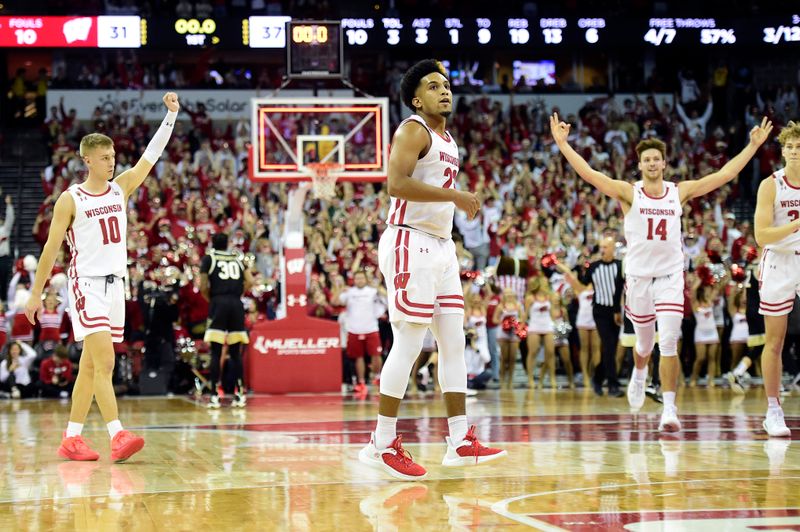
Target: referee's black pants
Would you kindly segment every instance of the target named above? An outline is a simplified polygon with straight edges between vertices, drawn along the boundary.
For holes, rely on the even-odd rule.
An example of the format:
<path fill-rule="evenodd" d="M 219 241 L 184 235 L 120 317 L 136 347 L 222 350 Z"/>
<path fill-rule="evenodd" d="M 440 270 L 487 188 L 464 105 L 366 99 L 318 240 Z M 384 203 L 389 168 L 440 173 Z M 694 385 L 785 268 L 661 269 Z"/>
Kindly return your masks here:
<path fill-rule="evenodd" d="M 614 322 L 614 312 L 612 307 L 604 307 L 595 305 L 593 308 L 593 315 L 600 339 L 601 343 L 601 361 L 599 366 L 595 369 L 594 378 L 595 383 L 601 386 L 605 379 L 608 383 L 609 389 L 619 388 L 619 383 L 617 378 L 616 363 L 615 359 L 616 355 L 617 344 L 619 337 L 620 327 Z"/>

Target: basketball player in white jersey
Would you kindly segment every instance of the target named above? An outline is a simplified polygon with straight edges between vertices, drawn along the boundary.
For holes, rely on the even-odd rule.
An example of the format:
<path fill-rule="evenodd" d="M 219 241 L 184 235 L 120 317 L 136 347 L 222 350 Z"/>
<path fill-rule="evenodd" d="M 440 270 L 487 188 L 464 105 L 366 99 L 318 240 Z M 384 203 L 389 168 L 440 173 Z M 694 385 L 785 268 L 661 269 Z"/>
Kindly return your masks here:
<path fill-rule="evenodd" d="M 628 251 L 625 259 L 626 289 L 626 314 L 633 323 L 636 336 L 635 366 L 628 388 L 628 402 L 635 410 L 643 407 L 648 361 L 655 344 L 655 326 L 658 322 L 660 357 L 659 367 L 663 393 L 663 409 L 659 426 L 659 431 L 678 432 L 680 427 L 675 400 L 680 368 L 677 349 L 684 306 L 684 290 L 681 224 L 682 207 L 690 200 L 713 191 L 736 177 L 769 135 L 773 125 L 766 118 L 751 130 L 749 144 L 718 171 L 700 179 L 685 181 L 678 184 L 663 181 L 666 164 L 666 145 L 658 139 L 643 140 L 636 147 L 642 180 L 634 184 L 614 179 L 594 170 L 568 143 L 570 125 L 560 121 L 555 113 L 550 120 L 552 135 L 560 150 L 579 175 L 598 190 L 620 202 L 625 217 L 624 228 Z"/>
<path fill-rule="evenodd" d="M 427 473 L 403 448 L 401 438 L 396 433 L 398 409 L 407 388 L 410 371 L 421 350 L 426 332 L 430 327 L 439 345 L 439 381 L 444 397 L 448 417 L 449 435 L 443 466 L 454 466 L 475 464 L 503 456 L 505 451 L 485 447 L 478 442 L 474 426 L 468 429 L 465 402 L 467 375 L 465 359 L 464 302 L 455 247 L 451 236 L 455 207 L 465 211 L 470 219 L 475 216 L 480 206 L 476 195 L 455 189 L 459 165 L 458 146 L 444 127 L 452 108 L 452 92 L 443 66 L 436 60 L 424 60 L 412 66 L 401 80 L 402 101 L 415 113 L 398 127 L 392 142 L 387 184 L 391 202 L 387 227 L 379 242 L 379 266 L 386 280 L 390 320 L 394 336 L 394 341 L 381 375 L 379 412 L 377 426 L 368 445 L 359 452 L 359 460 L 403 480 L 423 479 Z"/>
<path fill-rule="evenodd" d="M 41 294 L 50 274 L 57 254 L 66 235 L 72 256 L 68 270 L 70 314 L 75 340 L 84 342 L 79 373 L 74 387 L 69 422 L 57 454 L 69 460 L 97 460 L 99 456 L 80 436 L 94 396 L 111 437 L 111 460 L 120 462 L 127 459 L 144 447 L 144 440 L 123 429 L 118 417 L 118 411 L 112 381 L 115 358 L 113 343 L 122 341 L 125 319 L 125 301 L 123 281 L 127 266 L 127 200 L 142 183 L 160 157 L 170 138 L 179 108 L 178 96 L 174 93 L 166 93 L 163 100 L 169 111 L 137 164 L 114 179 L 115 153 L 112 140 L 107 136 L 95 133 L 85 136 L 80 142 L 80 154 L 88 170 L 88 178 L 82 183 L 73 185 L 61 194 L 55 205 L 49 235 L 41 255 L 25 314 L 32 324 L 42 308 Z"/>
<path fill-rule="evenodd" d="M 800 294 L 800 210 L 800 122 L 790 121 L 778 136 L 786 166 L 762 181 L 757 194 L 757 202 L 754 220 L 756 241 L 764 250 L 760 265 L 760 298 L 759 313 L 764 316 L 765 342 L 762 358 L 762 371 L 768 402 L 768 409 L 763 426 L 770 437 L 790 437 L 790 431 L 786 426 L 779 398 L 782 372 L 782 361 L 781 357 L 787 326 L 787 317 L 793 307 L 796 294 Z"/>

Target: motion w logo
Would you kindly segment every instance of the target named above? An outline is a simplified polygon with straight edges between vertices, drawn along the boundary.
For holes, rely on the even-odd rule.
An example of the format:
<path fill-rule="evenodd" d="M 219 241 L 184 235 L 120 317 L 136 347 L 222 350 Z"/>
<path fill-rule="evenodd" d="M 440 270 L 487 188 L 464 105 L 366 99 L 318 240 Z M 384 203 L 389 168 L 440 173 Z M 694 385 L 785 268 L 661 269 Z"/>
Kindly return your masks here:
<path fill-rule="evenodd" d="M 289 274 L 297 274 L 303 271 L 305 259 L 301 258 L 297 258 L 299 259 L 294 259 L 287 261 L 286 267 Z"/>
<path fill-rule="evenodd" d="M 395 275 L 394 280 L 394 284 L 395 290 L 405 290 L 407 286 L 410 276 L 410 272 L 402 272 Z"/>

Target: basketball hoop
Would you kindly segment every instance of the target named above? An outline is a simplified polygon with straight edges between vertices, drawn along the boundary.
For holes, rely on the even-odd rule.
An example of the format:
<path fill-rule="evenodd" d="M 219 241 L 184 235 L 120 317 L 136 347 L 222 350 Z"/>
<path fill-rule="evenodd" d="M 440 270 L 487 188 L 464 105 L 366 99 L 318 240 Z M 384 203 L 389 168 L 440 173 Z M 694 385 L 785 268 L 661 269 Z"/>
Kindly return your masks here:
<path fill-rule="evenodd" d="M 304 166 L 310 170 L 313 187 L 313 194 L 316 199 L 329 200 L 336 196 L 335 187 L 339 173 L 344 169 L 344 165 L 339 163 L 327 162 L 317 162 L 315 163 L 308 163 Z"/>

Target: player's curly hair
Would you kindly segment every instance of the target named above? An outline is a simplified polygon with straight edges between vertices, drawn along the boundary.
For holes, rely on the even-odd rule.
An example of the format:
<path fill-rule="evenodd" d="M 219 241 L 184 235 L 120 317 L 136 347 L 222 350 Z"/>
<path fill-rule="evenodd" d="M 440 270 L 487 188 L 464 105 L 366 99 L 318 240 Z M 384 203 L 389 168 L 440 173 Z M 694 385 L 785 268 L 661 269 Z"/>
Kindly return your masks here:
<path fill-rule="evenodd" d="M 777 138 L 779 143 L 783 146 L 789 139 L 800 139 L 800 122 L 789 121 L 786 125 L 781 131 Z"/>
<path fill-rule="evenodd" d="M 403 103 L 410 109 L 415 112 L 417 111 L 412 102 L 415 96 L 416 91 L 422 78 L 432 73 L 437 72 L 447 77 L 446 69 L 440 61 L 433 59 L 427 59 L 418 62 L 411 67 L 404 75 L 401 81 L 401 95 Z"/>
<path fill-rule="evenodd" d="M 653 138 L 649 138 L 639 142 L 636 147 L 636 151 L 640 160 L 643 152 L 649 149 L 654 149 L 658 150 L 661 154 L 663 159 L 666 160 L 666 144 L 662 141 L 658 139 Z"/>

